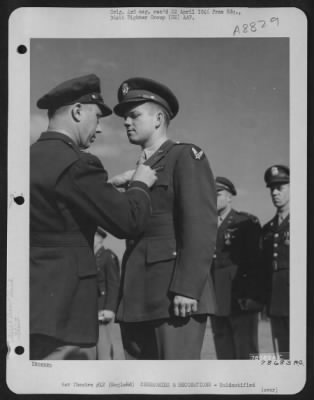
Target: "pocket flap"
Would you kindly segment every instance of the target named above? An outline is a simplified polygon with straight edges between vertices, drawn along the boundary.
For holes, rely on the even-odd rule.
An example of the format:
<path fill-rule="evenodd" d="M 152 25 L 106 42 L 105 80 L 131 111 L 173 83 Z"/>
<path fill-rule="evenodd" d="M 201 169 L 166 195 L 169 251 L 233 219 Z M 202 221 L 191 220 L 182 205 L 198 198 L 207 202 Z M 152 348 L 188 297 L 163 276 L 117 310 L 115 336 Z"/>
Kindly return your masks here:
<path fill-rule="evenodd" d="M 168 174 L 162 173 L 157 173 L 157 180 L 154 185 L 155 186 L 169 186 L 169 183 L 170 179 Z"/>
<path fill-rule="evenodd" d="M 146 263 L 154 263 L 158 262 L 172 259 L 176 258 L 177 254 L 176 249 L 176 243 L 174 239 L 155 239 L 148 241 L 147 246 Z"/>

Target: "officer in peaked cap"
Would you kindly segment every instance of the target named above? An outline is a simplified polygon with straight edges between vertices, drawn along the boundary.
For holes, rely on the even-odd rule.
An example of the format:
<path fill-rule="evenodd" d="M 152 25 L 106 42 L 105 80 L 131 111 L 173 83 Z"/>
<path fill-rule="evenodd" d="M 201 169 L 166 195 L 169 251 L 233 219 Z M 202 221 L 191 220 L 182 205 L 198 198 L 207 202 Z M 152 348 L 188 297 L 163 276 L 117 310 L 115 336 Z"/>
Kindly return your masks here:
<path fill-rule="evenodd" d="M 215 255 L 213 260 L 212 271 L 217 304 L 215 315 L 211 316 L 211 320 L 217 359 L 249 359 L 251 355 L 258 353 L 257 329 L 258 319 L 258 311 L 262 309 L 259 277 L 260 257 L 259 242 L 261 229 L 258 219 L 253 215 L 233 209 L 232 204 L 233 198 L 237 193 L 235 186 L 228 178 L 217 176 L 216 181 L 218 220 L 218 229 Z"/>
<path fill-rule="evenodd" d="M 49 129 L 41 135 L 38 141 L 31 146 L 30 163 L 30 359 L 89 359 L 84 350 L 96 345 L 98 334 L 98 319 L 96 266 L 93 251 L 93 240 L 97 225 L 119 238 L 131 238 L 142 232 L 151 212 L 151 202 L 149 188 L 156 180 L 156 173 L 147 166 L 139 166 L 135 172 L 134 179 L 125 193 L 121 193 L 107 181 L 107 174 L 98 158 L 80 150 L 88 148 L 101 131 L 99 121 L 101 117 L 111 114 L 110 108 L 105 105 L 101 96 L 99 78 L 95 75 L 91 74 L 64 82 L 39 99 L 37 104 L 39 108 L 48 110 Z"/>
<path fill-rule="evenodd" d="M 230 193 L 235 196 L 236 195 L 237 195 L 236 189 L 233 183 L 228 179 L 224 177 L 221 177 L 217 176 L 215 182 L 216 180 L 216 188 L 218 192 L 224 190 L 228 191 Z"/>
<path fill-rule="evenodd" d="M 282 358 L 289 358 L 289 317 L 290 313 L 289 302 L 289 266 L 290 230 L 289 218 L 290 212 L 290 171 L 288 167 L 283 165 L 274 165 L 265 170 L 264 179 L 267 187 L 269 188 L 272 201 L 276 209 L 276 214 L 263 228 L 262 236 L 263 238 L 263 264 L 266 287 L 265 299 L 267 304 L 267 310 L 270 317 L 272 336 L 275 353 Z"/>
<path fill-rule="evenodd" d="M 265 171 L 264 178 L 267 187 L 271 187 L 278 184 L 288 184 L 290 181 L 290 171 L 288 167 L 283 165 L 275 165 L 270 167 Z"/>
<path fill-rule="evenodd" d="M 121 293 L 117 314 L 117 319 L 120 323 L 125 354 L 127 359 L 199 359 L 206 326 L 207 315 L 215 309 L 213 286 L 210 275 L 210 267 L 215 245 L 217 219 L 215 182 L 204 151 L 193 144 L 177 143 L 168 138 L 168 124 L 177 115 L 179 107 L 177 98 L 168 87 L 158 82 L 144 78 L 132 78 L 123 82 L 118 89 L 118 104 L 113 108 L 116 114 L 124 118 L 124 124 L 129 141 L 141 147 L 142 151 L 138 163 L 151 166 L 157 171 L 158 179 L 155 186 L 151 189 L 152 203 L 152 215 L 142 236 L 134 241 L 128 241 L 125 255 L 123 259 Z"/>

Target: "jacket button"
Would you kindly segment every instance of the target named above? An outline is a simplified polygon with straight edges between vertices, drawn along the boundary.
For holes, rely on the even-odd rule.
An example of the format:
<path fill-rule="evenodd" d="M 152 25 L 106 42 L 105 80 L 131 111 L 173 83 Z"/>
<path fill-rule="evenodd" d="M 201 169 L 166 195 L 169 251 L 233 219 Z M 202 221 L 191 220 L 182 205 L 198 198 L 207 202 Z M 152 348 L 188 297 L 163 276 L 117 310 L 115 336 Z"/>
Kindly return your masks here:
<path fill-rule="evenodd" d="M 278 243 L 274 243 L 274 247 L 278 247 Z"/>
<path fill-rule="evenodd" d="M 275 233 L 274 236 L 276 238 L 280 235 L 277 233 Z"/>
<path fill-rule="evenodd" d="M 278 253 L 274 253 L 273 256 L 276 257 L 278 256 Z"/>
<path fill-rule="evenodd" d="M 175 251 L 171 254 L 174 256 L 178 255 L 177 254 L 177 252 Z"/>
<path fill-rule="evenodd" d="M 105 291 L 101 291 L 101 295 L 105 295 Z"/>
<path fill-rule="evenodd" d="M 216 254 L 214 254 L 213 256 L 214 260 L 216 258 Z"/>

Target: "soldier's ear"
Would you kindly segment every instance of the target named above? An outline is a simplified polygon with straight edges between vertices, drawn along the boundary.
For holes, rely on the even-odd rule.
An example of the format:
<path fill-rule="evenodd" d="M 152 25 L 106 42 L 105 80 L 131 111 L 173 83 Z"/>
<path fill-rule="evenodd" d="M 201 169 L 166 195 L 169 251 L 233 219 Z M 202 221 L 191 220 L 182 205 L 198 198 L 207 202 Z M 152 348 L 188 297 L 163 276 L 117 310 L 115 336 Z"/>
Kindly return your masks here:
<path fill-rule="evenodd" d="M 159 110 L 156 114 L 156 119 L 155 117 L 156 121 L 155 124 L 155 128 L 159 128 L 161 125 L 164 118 L 164 116 L 162 112 L 160 111 Z"/>
<path fill-rule="evenodd" d="M 75 103 L 72 107 L 71 111 L 71 115 L 75 122 L 80 122 L 82 118 L 82 104 L 78 103 Z"/>

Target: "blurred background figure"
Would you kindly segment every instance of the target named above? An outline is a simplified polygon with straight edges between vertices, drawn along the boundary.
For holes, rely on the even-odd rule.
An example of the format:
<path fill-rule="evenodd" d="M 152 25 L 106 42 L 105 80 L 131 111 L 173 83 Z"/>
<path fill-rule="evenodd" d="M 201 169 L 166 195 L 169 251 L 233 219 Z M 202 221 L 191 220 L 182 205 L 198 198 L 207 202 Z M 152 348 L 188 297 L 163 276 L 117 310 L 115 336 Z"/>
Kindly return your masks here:
<path fill-rule="evenodd" d="M 266 291 L 267 311 L 270 318 L 273 344 L 276 355 L 282 358 L 289 358 L 289 260 L 290 238 L 290 227 L 289 223 L 290 205 L 289 199 L 290 187 L 290 173 L 289 168 L 283 165 L 274 165 L 267 169 L 264 175 L 265 184 L 270 190 L 271 199 L 276 209 L 276 215 L 263 228 L 263 265 L 266 283 Z"/>
<path fill-rule="evenodd" d="M 97 271 L 98 293 L 99 295 L 98 300 L 99 338 L 96 348 L 98 360 L 114 359 L 114 351 L 113 334 L 112 330 L 117 306 L 120 280 L 120 267 L 118 257 L 109 249 L 105 248 L 105 240 L 108 234 L 100 227 L 98 227 L 94 239 L 94 251 L 96 259 Z"/>
<path fill-rule="evenodd" d="M 256 217 L 245 212 L 238 212 L 232 208 L 233 197 L 237 194 L 234 184 L 228 179 L 224 177 L 216 177 L 218 222 L 218 230 L 216 248 L 212 269 L 217 305 L 216 315 L 211 316 L 211 321 L 217 359 L 250 359 L 251 355 L 256 355 L 258 351 L 258 312 L 263 308 L 260 293 L 262 289 L 259 282 L 260 252 L 259 248 L 261 229 L 260 223 Z"/>

